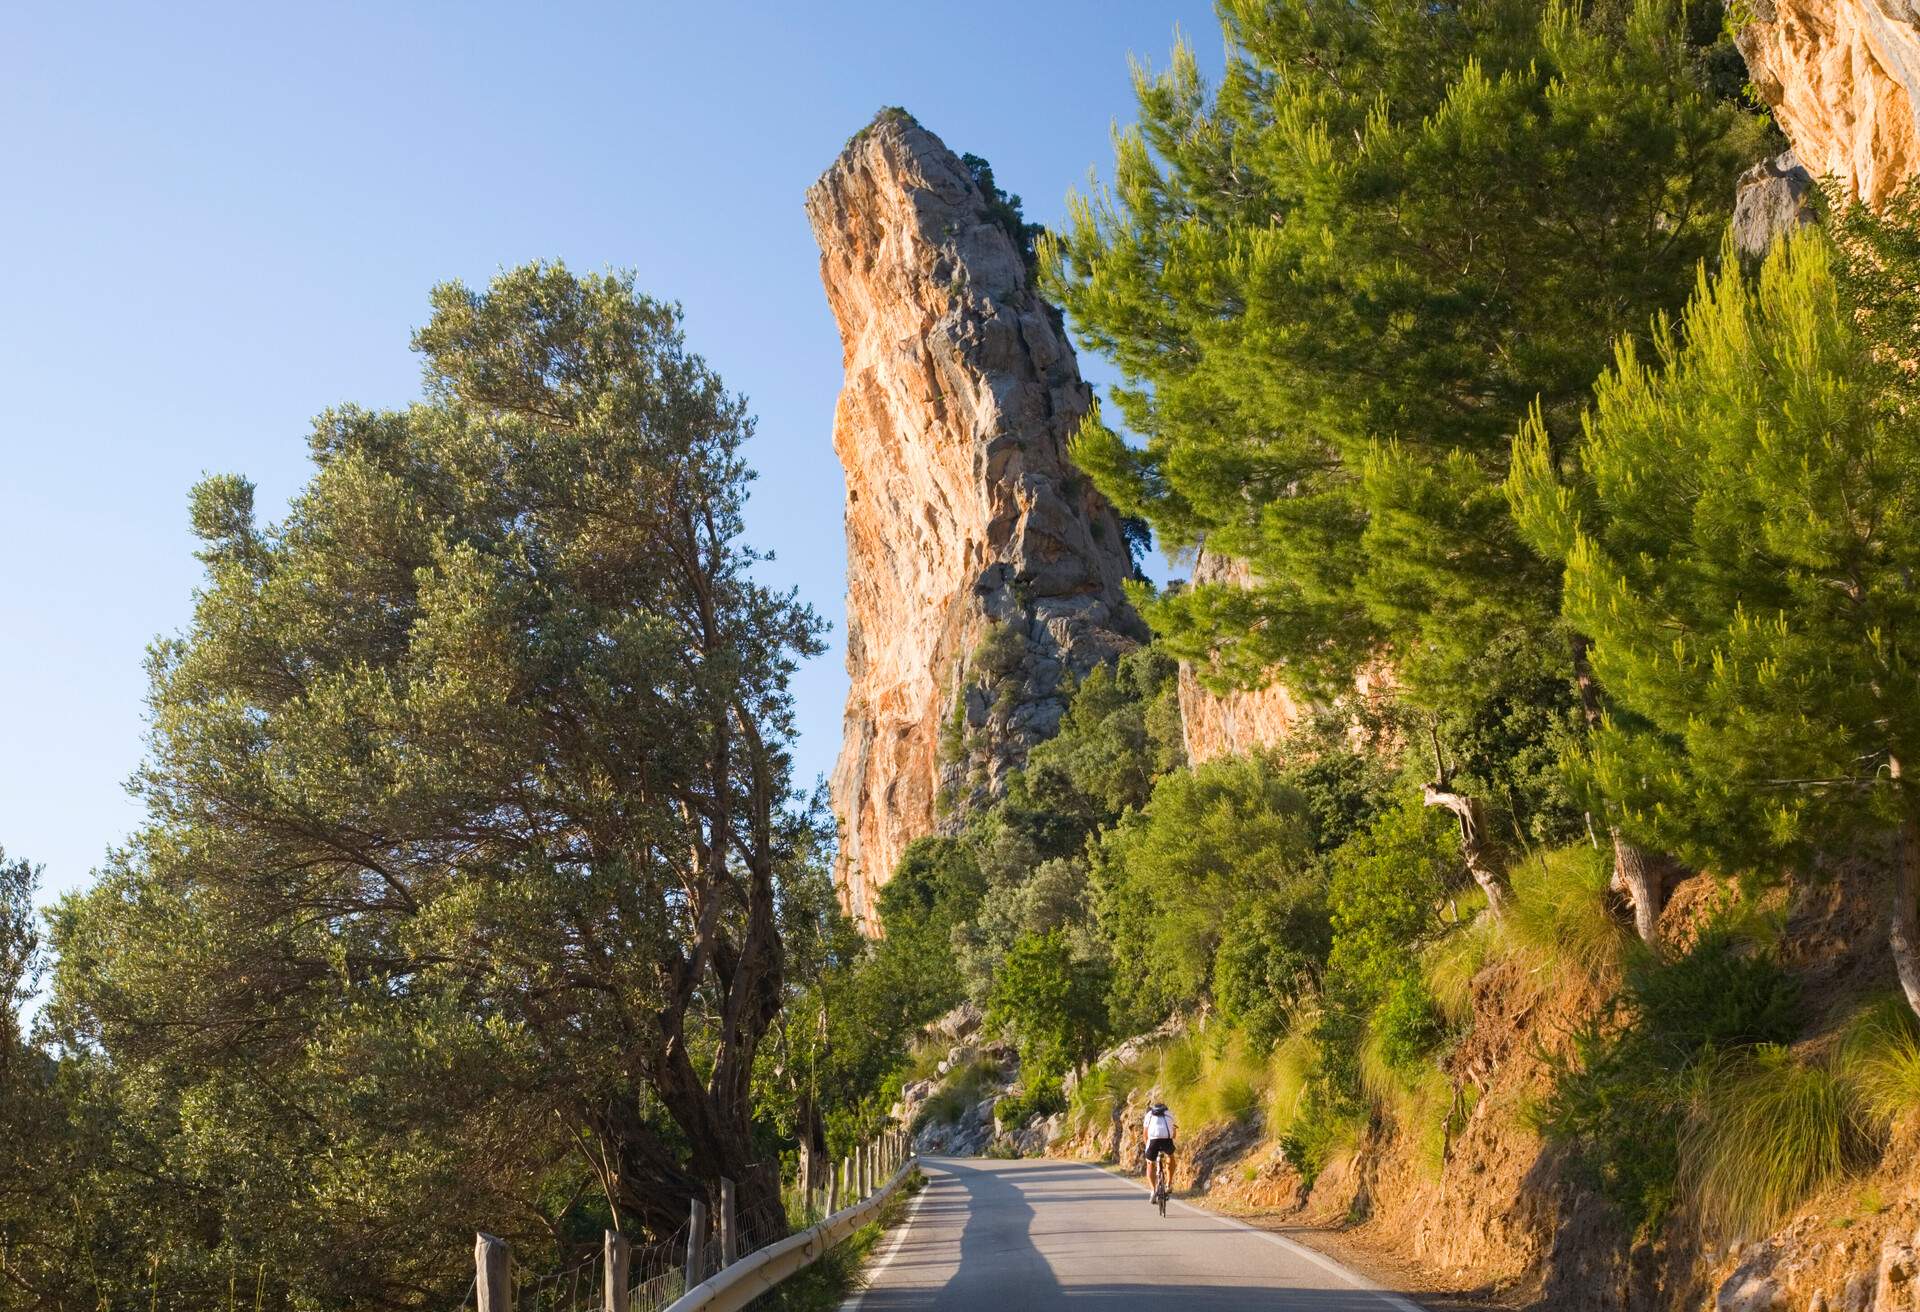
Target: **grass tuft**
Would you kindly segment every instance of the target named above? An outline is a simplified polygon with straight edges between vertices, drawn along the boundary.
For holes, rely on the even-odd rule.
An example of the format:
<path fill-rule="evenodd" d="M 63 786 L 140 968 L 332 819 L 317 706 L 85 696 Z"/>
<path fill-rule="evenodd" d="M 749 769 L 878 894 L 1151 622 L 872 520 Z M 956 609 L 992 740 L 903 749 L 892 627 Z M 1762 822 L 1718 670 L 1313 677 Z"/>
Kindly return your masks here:
<path fill-rule="evenodd" d="M 1824 1066 L 1801 1062 L 1784 1046 L 1766 1043 L 1725 1062 L 1709 1073 L 1680 1134 L 1680 1183 L 1706 1228 L 1725 1237 L 1743 1239 L 1767 1232 L 1822 1185 L 1870 1164 L 1877 1151 L 1867 1112 L 1850 1081 Z"/>
<path fill-rule="evenodd" d="M 1510 874 L 1515 898 L 1503 928 L 1511 946 L 1559 967 L 1579 970 L 1598 983 L 1617 980 L 1628 948 L 1633 941 L 1628 930 L 1613 916 L 1607 901 L 1611 870 L 1609 853 L 1584 845 L 1574 845 L 1537 854 L 1517 864 Z"/>
<path fill-rule="evenodd" d="M 1870 1116 L 1882 1127 L 1898 1124 L 1920 1113 L 1920 1023 L 1900 992 L 1890 992 L 1865 1005 L 1847 1024 L 1838 1058 L 1839 1067 L 1856 1088 Z"/>
<path fill-rule="evenodd" d="M 1359 1072 L 1362 1089 L 1384 1117 L 1392 1121 L 1415 1146 L 1417 1160 L 1432 1174 L 1437 1175 L 1444 1162 L 1450 1119 L 1455 1102 L 1453 1086 L 1435 1063 L 1425 1062 L 1411 1066 L 1389 1060 L 1386 1044 L 1370 1028 L 1359 1052 Z"/>
<path fill-rule="evenodd" d="M 1427 948 L 1424 954 L 1424 968 L 1429 992 L 1446 1023 L 1451 1027 L 1462 1027 L 1471 1020 L 1473 1007 L 1472 981 L 1498 953 L 1498 926 L 1491 916 L 1480 915 L 1450 930 Z"/>
<path fill-rule="evenodd" d="M 1296 1029 L 1274 1047 L 1267 1060 L 1265 1107 L 1267 1125 L 1270 1133 L 1283 1133 L 1303 1113 L 1318 1060 L 1318 1054 L 1306 1027 Z"/>
<path fill-rule="evenodd" d="M 1192 1031 L 1171 1042 L 1161 1053 L 1158 1089 L 1182 1126 L 1193 1130 L 1211 1122 L 1243 1120 L 1260 1109 L 1268 1083 L 1265 1063 L 1254 1055 L 1246 1038 L 1237 1032 L 1222 1029 Z"/>

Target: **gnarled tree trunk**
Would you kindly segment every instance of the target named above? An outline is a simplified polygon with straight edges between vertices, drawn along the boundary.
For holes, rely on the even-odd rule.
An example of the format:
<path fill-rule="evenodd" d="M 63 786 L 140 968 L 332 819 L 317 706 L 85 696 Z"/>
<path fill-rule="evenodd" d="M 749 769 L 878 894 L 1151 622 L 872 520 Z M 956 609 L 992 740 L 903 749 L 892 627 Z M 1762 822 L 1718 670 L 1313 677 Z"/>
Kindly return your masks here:
<path fill-rule="evenodd" d="M 1447 779 L 1423 785 L 1423 801 L 1426 806 L 1443 808 L 1453 814 L 1459 823 L 1462 855 L 1469 872 L 1487 896 L 1489 909 L 1496 919 L 1503 919 L 1511 899 L 1511 889 L 1503 873 L 1493 864 L 1484 839 L 1484 827 L 1477 799 L 1452 790 Z"/>
<path fill-rule="evenodd" d="M 1916 803 L 1903 785 L 1899 757 L 1889 756 L 1889 774 L 1901 796 L 1903 817 L 1896 836 L 1896 854 L 1889 931 L 1889 943 L 1901 989 L 1911 1009 L 1920 1016 L 1920 816 L 1916 816 Z"/>
<path fill-rule="evenodd" d="M 1614 885 L 1628 896 L 1632 907 L 1636 932 L 1644 942 L 1655 942 L 1658 920 L 1664 903 L 1664 889 L 1660 872 L 1652 855 L 1626 837 L 1617 825 L 1608 820 L 1607 827 L 1615 855 Z M 1599 692 L 1588 657 L 1588 639 L 1576 633 L 1571 640 L 1574 680 L 1588 730 L 1597 727 L 1601 719 Z"/>

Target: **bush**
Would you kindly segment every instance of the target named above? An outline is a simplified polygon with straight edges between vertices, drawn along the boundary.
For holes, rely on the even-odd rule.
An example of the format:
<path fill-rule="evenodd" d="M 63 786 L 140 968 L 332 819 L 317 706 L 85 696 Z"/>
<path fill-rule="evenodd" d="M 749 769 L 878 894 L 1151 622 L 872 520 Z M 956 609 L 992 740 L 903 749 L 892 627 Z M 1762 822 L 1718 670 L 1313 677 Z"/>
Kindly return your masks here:
<path fill-rule="evenodd" d="M 1093 875 L 1100 926 L 1112 941 L 1115 970 L 1115 1027 L 1146 1028 L 1175 1010 L 1209 999 L 1214 981 L 1216 957 L 1237 909 L 1259 903 L 1264 944 L 1244 943 L 1235 958 L 1251 974 L 1265 971 L 1277 948 L 1314 961 L 1324 952 L 1327 938 L 1305 800 L 1275 765 L 1261 757 L 1225 758 L 1161 778 L 1143 810 L 1129 814 L 1104 835 Z"/>
<path fill-rule="evenodd" d="M 1458 845 L 1444 818 L 1421 806 L 1418 798 L 1404 798 L 1399 806 L 1380 814 L 1368 830 L 1329 857 L 1333 935 L 1324 982 L 1325 1003 L 1312 1025 L 1319 1052 L 1320 1095 L 1331 1115 L 1344 1118 L 1363 1114 L 1367 1107 L 1360 1053 L 1372 1031 L 1391 1035 L 1395 1062 L 1414 1062 L 1438 1041 L 1441 1031 L 1438 1014 L 1421 978 L 1419 941 L 1443 928 L 1437 912 L 1459 870 Z"/>
<path fill-rule="evenodd" d="M 1063 1075 L 1077 1063 L 1093 1056 L 1104 1036 L 1108 973 L 1102 964 L 1076 959 L 1062 930 L 1057 928 L 1043 933 L 1029 933 L 1016 940 L 996 975 L 989 998 L 985 1023 L 1012 1033 L 1019 1048 L 1024 1082 L 1032 1092 L 1050 1088 L 1056 1101 Z"/>
<path fill-rule="evenodd" d="M 1005 1127 L 1017 1127 L 1023 1125 L 1035 1115 L 1050 1116 L 1067 1108 L 1067 1102 L 1058 1079 L 1049 1079 L 1028 1085 L 1019 1093 L 1003 1099 L 994 1108 L 996 1124 Z"/>
<path fill-rule="evenodd" d="M 1404 976 L 1395 982 L 1373 1012 L 1369 1027 L 1382 1061 L 1402 1071 L 1415 1070 L 1440 1043 L 1445 1034 L 1442 1019 L 1423 977 L 1417 973 Z"/>
<path fill-rule="evenodd" d="M 1318 899 L 1307 901 L 1262 892 L 1242 897 L 1222 930 L 1213 968 L 1212 991 L 1222 1022 L 1239 1030 L 1256 1049 L 1267 1050 L 1288 1030 L 1291 1014 L 1301 998 L 1311 990 L 1328 947 L 1328 927 Z"/>
<path fill-rule="evenodd" d="M 1278 1137 L 1284 1159 L 1301 1175 L 1304 1186 L 1310 1189 L 1320 1173 L 1338 1152 L 1353 1145 L 1367 1127 L 1365 1117 L 1347 1111 L 1324 1098 L 1318 1088 L 1311 1088 L 1298 1113 Z"/>
<path fill-rule="evenodd" d="M 1586 1180 L 1615 1205 L 1631 1228 L 1657 1227 L 1676 1197 L 1680 1171 L 1680 1135 L 1689 1114 L 1708 1093 L 1714 1069 L 1741 1050 L 1789 1041 L 1798 1026 L 1797 988 L 1769 951 L 1720 924 L 1709 926 L 1687 955 L 1667 964 L 1649 955 L 1634 958 L 1612 1015 L 1596 1017 L 1573 1038 L 1571 1057 L 1556 1062 L 1553 1088 L 1534 1111 L 1535 1128 L 1572 1148 Z"/>

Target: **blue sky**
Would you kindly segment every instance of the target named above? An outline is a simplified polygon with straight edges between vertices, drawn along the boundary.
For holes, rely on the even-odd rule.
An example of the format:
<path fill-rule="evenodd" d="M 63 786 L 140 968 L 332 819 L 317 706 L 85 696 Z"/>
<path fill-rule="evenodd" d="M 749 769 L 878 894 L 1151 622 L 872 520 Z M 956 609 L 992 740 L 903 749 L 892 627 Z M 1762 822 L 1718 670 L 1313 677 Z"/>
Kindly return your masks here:
<path fill-rule="evenodd" d="M 406 343 L 437 280 L 483 281 L 500 266 L 557 257 L 578 268 L 633 267 L 648 292 L 685 303 L 690 341 L 753 403 L 761 425 L 749 455 L 762 474 L 750 513 L 750 538 L 779 556 L 769 575 L 795 583 L 836 629 L 832 648 L 799 675 L 802 781 L 831 767 L 844 695 L 842 482 L 829 440 L 841 358 L 800 202 L 805 188 L 880 105 L 903 104 L 957 150 L 985 155 L 1035 220 L 1057 220 L 1067 191 L 1110 163 L 1109 126 L 1132 119 L 1129 54 L 1163 65 L 1178 26 L 1217 72 L 1221 37 L 1207 0 L 825 0 L 819 3 L 149 5 L 25 4 L 0 7 L 0 122 L 6 125 L 0 245 L 10 256 L 0 316 L 0 625 L 0 845 L 46 865 L 47 896 L 75 887 L 140 817 L 121 786 L 142 752 L 145 643 L 185 624 L 198 572 L 184 518 L 186 489 L 205 472 L 241 472 L 259 484 L 262 511 L 274 515 L 304 479 L 307 421 L 329 403 L 400 404 L 415 394 L 419 373 Z"/>

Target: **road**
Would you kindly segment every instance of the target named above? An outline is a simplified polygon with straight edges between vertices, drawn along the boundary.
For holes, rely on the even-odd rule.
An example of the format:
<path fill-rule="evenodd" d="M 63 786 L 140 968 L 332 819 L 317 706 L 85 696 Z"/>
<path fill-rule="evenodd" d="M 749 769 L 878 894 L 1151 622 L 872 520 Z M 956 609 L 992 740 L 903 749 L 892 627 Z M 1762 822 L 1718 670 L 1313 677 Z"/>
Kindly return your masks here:
<path fill-rule="evenodd" d="M 881 1241 L 866 1290 L 844 1306 L 861 1312 L 1049 1308 L 1069 1303 L 1074 1309 L 1175 1309 L 1182 1312 L 1261 1308 L 1301 1312 L 1420 1312 L 1409 1300 L 1377 1289 L 1330 1259 L 1286 1239 L 1174 1201 L 1163 1219 L 1149 1202 L 1144 1186 L 1092 1166 L 1062 1161 L 933 1158 L 922 1163 L 929 1180 L 905 1222 Z"/>

